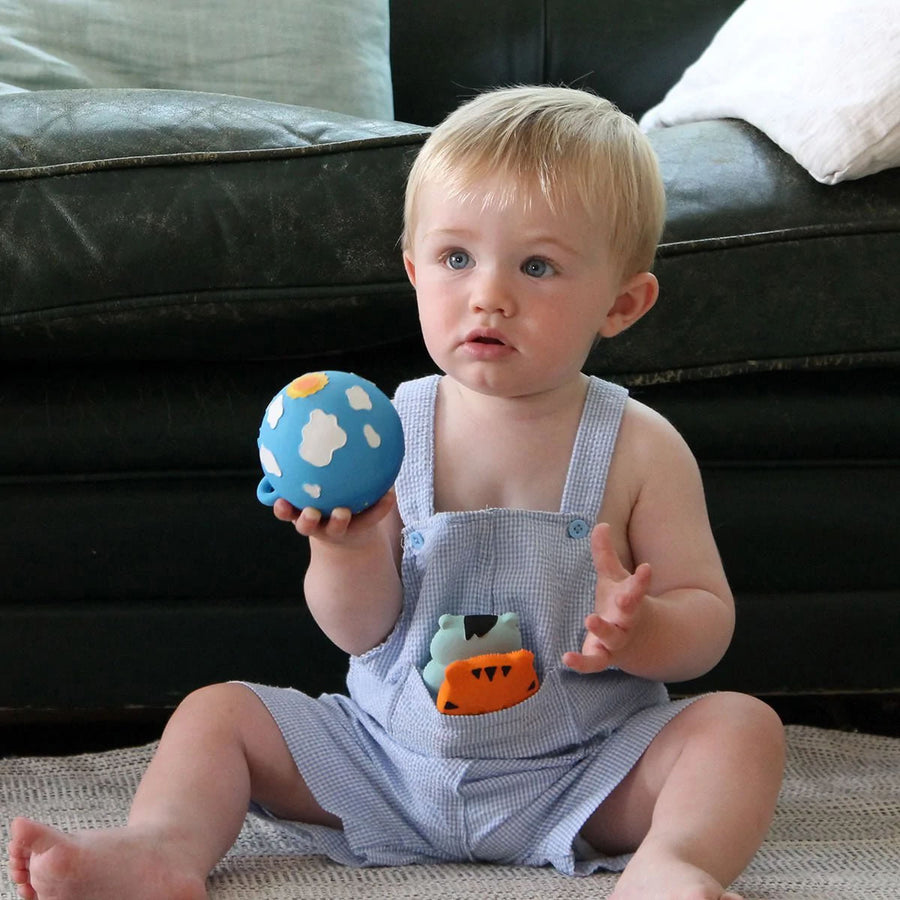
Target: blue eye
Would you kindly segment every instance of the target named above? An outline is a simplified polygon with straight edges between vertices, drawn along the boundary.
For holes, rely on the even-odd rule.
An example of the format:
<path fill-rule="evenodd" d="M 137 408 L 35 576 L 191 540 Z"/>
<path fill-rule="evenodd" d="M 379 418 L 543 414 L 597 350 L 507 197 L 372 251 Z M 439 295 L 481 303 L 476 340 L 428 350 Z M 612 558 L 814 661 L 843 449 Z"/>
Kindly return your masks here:
<path fill-rule="evenodd" d="M 537 257 L 526 260 L 522 267 L 523 273 L 531 277 L 540 278 L 552 273 L 552 266 L 546 260 Z"/>
<path fill-rule="evenodd" d="M 462 270 L 469 266 L 471 259 L 467 252 L 461 250 L 457 250 L 447 254 L 445 262 L 448 267 L 455 270 Z"/>

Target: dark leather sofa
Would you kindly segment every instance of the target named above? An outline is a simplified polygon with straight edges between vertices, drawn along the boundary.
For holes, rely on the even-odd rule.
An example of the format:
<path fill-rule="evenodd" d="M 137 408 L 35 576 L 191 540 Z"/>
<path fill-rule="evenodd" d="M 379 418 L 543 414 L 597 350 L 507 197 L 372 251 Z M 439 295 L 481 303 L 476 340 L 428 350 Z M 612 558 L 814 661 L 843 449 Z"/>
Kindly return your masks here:
<path fill-rule="evenodd" d="M 0 96 L 0 719 L 164 709 L 201 684 L 233 677 L 293 685 L 310 692 L 342 688 L 346 660 L 318 631 L 302 603 L 305 544 L 256 501 L 256 431 L 271 394 L 298 373 L 324 367 L 357 371 L 390 392 L 400 380 L 430 371 L 397 247 L 405 173 L 427 130 L 464 97 L 490 84 L 542 82 L 586 85 L 637 116 L 661 98 L 734 9 L 738 0 L 460 0 L 446 4 L 392 0 L 392 53 L 396 122 L 378 122 L 248 99 L 173 91 L 86 90 Z M 681 428 L 702 464 L 713 526 L 737 597 L 739 631 L 725 660 L 704 680 L 675 689 L 734 688 L 766 695 L 900 691 L 900 468 L 900 286 L 900 169 L 829 187 L 817 183 L 761 133 L 739 121 L 710 121 L 653 132 L 668 189 L 668 221 L 656 268 L 663 294 L 653 314 L 591 356 L 589 371 L 619 381 Z"/>

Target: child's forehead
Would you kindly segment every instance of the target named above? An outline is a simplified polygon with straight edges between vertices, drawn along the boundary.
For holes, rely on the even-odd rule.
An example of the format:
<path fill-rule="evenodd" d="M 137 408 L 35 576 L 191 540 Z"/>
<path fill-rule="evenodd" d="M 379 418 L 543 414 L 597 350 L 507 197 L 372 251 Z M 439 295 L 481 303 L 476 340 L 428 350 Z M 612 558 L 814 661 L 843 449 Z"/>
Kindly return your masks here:
<path fill-rule="evenodd" d="M 572 213 L 584 214 L 585 208 L 576 191 L 566 189 L 560 181 L 551 185 L 542 184 L 537 175 L 519 176 L 506 173 L 489 174 L 456 172 L 443 179 L 435 179 L 422 184 L 418 205 L 426 204 L 431 212 L 440 216 L 442 212 L 449 214 L 459 208 L 475 212 L 513 212 L 530 216 L 548 216 L 554 218 Z"/>

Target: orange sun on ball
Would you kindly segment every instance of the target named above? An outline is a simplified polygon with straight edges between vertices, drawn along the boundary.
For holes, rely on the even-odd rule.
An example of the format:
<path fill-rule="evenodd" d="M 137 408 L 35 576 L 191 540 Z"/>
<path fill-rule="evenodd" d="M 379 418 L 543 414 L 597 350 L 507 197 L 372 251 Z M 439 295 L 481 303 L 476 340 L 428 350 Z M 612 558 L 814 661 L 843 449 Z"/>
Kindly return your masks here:
<path fill-rule="evenodd" d="M 314 372 L 305 374 L 297 378 L 287 387 L 286 392 L 288 396 L 294 399 L 303 398 L 307 397 L 320 391 L 328 384 L 328 376 L 323 372 Z"/>

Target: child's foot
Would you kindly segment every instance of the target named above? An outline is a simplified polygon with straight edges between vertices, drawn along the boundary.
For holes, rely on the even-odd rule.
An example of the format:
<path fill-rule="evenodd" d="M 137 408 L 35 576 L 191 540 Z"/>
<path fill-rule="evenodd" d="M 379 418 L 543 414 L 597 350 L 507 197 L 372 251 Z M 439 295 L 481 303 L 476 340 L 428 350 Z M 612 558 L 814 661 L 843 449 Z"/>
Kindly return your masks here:
<path fill-rule="evenodd" d="M 188 870 L 185 861 L 179 860 L 177 851 L 170 853 L 156 838 L 127 829 L 82 832 L 70 835 L 27 819 L 13 820 L 9 848 L 9 874 L 23 900 L 184 900 L 207 900 L 204 880 Z"/>
<path fill-rule="evenodd" d="M 710 875 L 699 868 L 671 854 L 642 853 L 641 847 L 632 859 L 618 881 L 610 900 L 700 900 L 743 900 L 738 894 L 727 891 Z"/>

